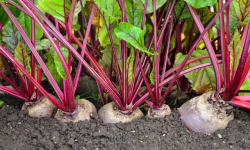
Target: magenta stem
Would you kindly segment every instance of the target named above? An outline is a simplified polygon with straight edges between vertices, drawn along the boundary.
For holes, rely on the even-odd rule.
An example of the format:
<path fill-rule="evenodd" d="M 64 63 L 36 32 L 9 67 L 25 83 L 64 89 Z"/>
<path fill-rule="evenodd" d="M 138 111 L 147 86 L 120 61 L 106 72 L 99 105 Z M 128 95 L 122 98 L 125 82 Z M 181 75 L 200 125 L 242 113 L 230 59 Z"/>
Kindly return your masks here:
<path fill-rule="evenodd" d="M 154 77 L 155 96 L 154 96 L 155 98 L 153 103 L 153 107 L 154 109 L 158 109 L 160 107 L 159 102 L 159 96 L 160 98 L 159 91 L 159 69 L 160 55 L 161 51 L 159 50 L 160 48 L 158 50 L 157 42 L 158 44 L 157 39 L 157 21 L 156 17 L 157 19 L 156 12 L 156 0 L 153 0 L 153 7 L 154 23 L 153 29 L 154 37 L 154 51 L 158 53 L 159 54 L 155 55 L 154 64 Z"/>
<path fill-rule="evenodd" d="M 220 68 L 217 61 L 214 50 L 209 39 L 207 34 L 204 34 L 203 39 L 204 42 L 207 48 L 208 52 L 208 53 L 210 56 L 210 58 L 213 64 L 214 72 L 215 70 L 216 84 L 216 90 L 215 97 L 217 98 L 219 96 L 222 84 L 222 78 Z M 198 15 L 194 9 L 187 3 L 185 4 L 188 6 L 189 10 L 192 15 L 195 22 L 200 33 L 202 33 L 204 30 L 204 28 L 200 20 Z"/>
<path fill-rule="evenodd" d="M 70 105 L 66 107 L 69 107 L 69 112 L 73 112 L 75 107 L 74 97 L 73 90 L 73 85 L 71 75 L 68 69 L 67 63 L 66 62 L 62 53 L 58 47 L 58 46 L 55 42 L 53 38 L 50 34 L 46 29 L 45 26 L 36 15 L 30 8 L 27 4 L 23 2 L 24 0 L 18 0 L 21 5 L 28 11 L 33 18 L 43 31 L 44 33 L 51 43 L 51 44 L 55 50 L 57 54 L 60 59 L 65 72 L 67 83 L 68 84 L 67 89 L 69 93 L 69 97 Z M 27 0 L 25 0 L 25 2 L 29 1 Z"/>
<path fill-rule="evenodd" d="M 202 32 L 190 50 L 187 55 L 183 62 L 179 68 L 173 79 L 169 85 L 162 98 L 161 103 L 163 103 L 171 88 L 177 79 L 181 71 L 190 57 L 192 53 L 195 49 L 199 42 L 210 28 L 212 26 L 216 19 L 220 14 L 232 1 L 233 0 L 231 0 L 227 2 L 223 7 L 211 20 L 206 27 Z M 215 78 L 218 80 L 220 79 Z M 213 61 L 212 63 L 214 64 Z M 219 80 L 218 82 L 220 82 Z"/>
<path fill-rule="evenodd" d="M 29 101 L 24 97 L 23 97 L 20 93 L 10 89 L 2 85 L 0 85 L 0 91 L 2 91 L 6 93 L 16 97 L 26 102 Z"/>
<path fill-rule="evenodd" d="M 4 8 L 6 12 L 17 28 L 30 48 L 32 52 L 41 66 L 41 67 L 51 83 L 51 84 L 55 90 L 61 100 L 63 100 L 63 95 L 59 87 L 56 83 L 54 79 L 50 73 L 48 69 L 44 63 L 42 59 L 38 53 L 37 52 L 30 40 L 29 40 L 27 36 L 15 18 L 6 6 L 5 4 L 1 3 L 2 7 Z"/>
<path fill-rule="evenodd" d="M 42 94 L 46 96 L 55 106 L 64 111 L 66 111 L 69 109 L 61 104 L 56 100 L 45 90 L 43 88 L 28 72 L 24 69 L 22 65 L 19 64 L 11 54 L 0 45 L 0 53 L 3 55 L 10 61 L 17 66 L 28 79 L 40 90 Z"/>
<path fill-rule="evenodd" d="M 31 42 L 35 47 L 35 20 L 31 19 Z M 34 79 L 35 77 L 35 71 L 36 73 L 35 66 L 35 58 L 32 52 L 31 54 L 31 75 Z M 33 94 L 34 90 L 34 85 L 30 82 L 28 82 L 28 88 L 31 96 Z M 33 0 L 30 2 L 34 3 L 34 0 Z"/>
<path fill-rule="evenodd" d="M 96 6 L 95 5 L 94 3 L 92 9 L 90 16 L 87 26 L 87 28 L 84 39 L 81 49 L 82 49 L 81 51 L 81 55 L 83 59 L 84 57 L 84 56 L 86 48 L 87 42 L 89 35 L 91 27 L 91 23 L 93 19 Z M 79 62 L 77 68 L 76 77 L 75 75 L 74 84 L 74 93 L 76 90 L 79 79 L 82 67 L 82 63 Z"/>
<path fill-rule="evenodd" d="M 220 34 L 221 50 L 223 63 L 224 81 L 224 86 L 226 90 L 226 92 L 228 92 L 230 88 L 230 56 L 228 54 L 226 41 L 225 36 L 224 19 L 224 13 L 223 11 L 220 15 Z M 221 0 L 219 0 L 219 9 L 221 9 L 223 5 L 223 1 Z M 228 36 L 227 39 L 228 41 Z M 228 61 L 229 59 L 229 63 Z"/>

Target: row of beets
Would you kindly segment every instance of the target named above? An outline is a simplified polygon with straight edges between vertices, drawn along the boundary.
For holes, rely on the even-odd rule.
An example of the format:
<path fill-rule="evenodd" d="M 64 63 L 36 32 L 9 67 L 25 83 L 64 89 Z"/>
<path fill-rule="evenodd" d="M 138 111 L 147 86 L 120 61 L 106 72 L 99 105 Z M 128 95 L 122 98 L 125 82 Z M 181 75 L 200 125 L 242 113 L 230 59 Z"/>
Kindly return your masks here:
<path fill-rule="evenodd" d="M 229 44 L 229 20 L 224 27 L 224 9 L 228 18 L 229 13 L 229 6 L 232 0 L 227 1 L 223 6 L 223 1 L 219 0 L 219 10 L 208 20 L 205 29 L 196 10 L 185 1 L 168 0 L 154 1 L 148 0 L 144 3 L 136 1 L 122 0 L 114 1 L 95 0 L 87 3 L 75 0 L 70 3 L 66 1 L 38 1 L 38 8 L 31 0 L 0 0 L 1 8 L 11 21 L 22 38 L 14 48 L 23 50 L 19 56 L 23 58 L 21 62 L 7 50 L 8 44 L 0 45 L 0 52 L 3 57 L 8 76 L 0 71 L 0 75 L 13 89 L 0 85 L 0 90 L 15 96 L 25 101 L 23 109 L 28 109 L 31 117 L 50 117 L 56 108 L 59 108 L 54 118 L 66 122 L 75 122 L 90 119 L 90 114 L 96 111 L 95 105 L 85 99 L 75 100 L 75 93 L 81 71 L 87 71 L 96 81 L 100 96 L 104 105 L 98 112 L 104 123 L 128 122 L 143 116 L 138 106 L 145 102 L 150 106 L 147 117 L 154 118 L 162 118 L 171 113 L 170 108 L 164 104 L 165 99 L 175 83 L 180 87 L 189 82 L 180 82 L 178 78 L 190 72 L 213 65 L 215 82 L 215 92 L 210 91 L 185 103 L 179 110 L 183 121 L 190 130 L 211 134 L 218 129 L 224 129 L 233 118 L 232 107 L 228 104 L 233 104 L 246 108 L 250 108 L 247 101 L 248 97 L 235 96 L 243 82 L 248 76 L 250 55 L 248 51 L 250 40 L 250 31 L 247 24 L 238 28 L 242 30 L 241 41 L 242 48 L 241 55 L 230 57 L 228 48 Z M 61 66 L 60 74 L 63 78 L 61 88 L 55 80 L 52 72 L 45 63 L 44 54 L 38 51 L 36 45 L 36 35 L 42 33 L 41 38 L 47 39 L 60 63 L 55 65 Z M 190 29 L 193 34 L 196 23 L 197 31 L 195 38 L 190 35 L 189 40 L 192 44 L 184 51 L 181 35 L 186 21 L 182 15 L 190 14 L 194 27 Z M 213 27 L 215 21 L 219 16 L 220 36 L 214 40 L 220 41 L 220 51 L 215 51 L 213 44 L 206 33 Z M 20 21 L 13 13 L 17 9 L 30 19 L 30 33 L 25 29 Z M 41 85 L 42 71 L 58 96 L 51 96 Z M 202 39 L 207 51 L 206 55 L 189 59 Z M 199 64 L 183 69 L 185 65 L 208 58 L 212 61 Z M 175 65 L 177 52 L 182 52 L 185 56 L 181 63 Z M 239 66 L 230 67 L 230 59 L 240 60 Z M 74 18 L 78 19 L 78 29 L 73 31 Z M 26 46 L 31 50 L 29 54 L 23 52 Z M 1 21 L 1 30 L 4 37 L 4 26 Z M 223 65 L 223 80 L 219 64 Z M 100 27 L 95 20 L 101 21 L 104 25 Z M 109 51 L 101 51 L 105 44 Z M 30 61 L 30 67 L 25 62 L 28 57 Z M 72 66 L 75 71 L 73 79 Z M 74 48 L 72 44 L 76 44 L 78 48 Z M 67 57 L 64 53 L 63 49 L 67 51 Z M 97 63 L 100 59 L 105 62 Z M 170 50 L 172 42 L 174 47 Z M 48 12 L 44 15 L 43 11 Z"/>

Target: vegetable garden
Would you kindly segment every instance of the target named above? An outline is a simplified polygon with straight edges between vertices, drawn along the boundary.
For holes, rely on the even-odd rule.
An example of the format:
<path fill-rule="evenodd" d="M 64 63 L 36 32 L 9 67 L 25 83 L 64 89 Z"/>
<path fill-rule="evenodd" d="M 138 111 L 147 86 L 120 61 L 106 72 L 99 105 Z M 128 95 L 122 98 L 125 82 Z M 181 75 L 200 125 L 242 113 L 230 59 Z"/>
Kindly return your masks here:
<path fill-rule="evenodd" d="M 101 0 L 0 0 L 0 90 L 6 94 L 0 94 L 0 122 L 1 132 L 0 149 L 60 149 L 169 149 L 185 149 L 217 149 L 248 149 L 250 138 L 248 134 L 250 101 L 250 55 L 249 51 L 250 39 L 250 1 L 245 0 Z M 12 143 L 6 147 L 6 141 Z M 225 135 L 223 140 L 221 133 Z M 27 130 L 26 134 L 21 132 Z M 25 121 L 25 125 L 20 124 Z"/>

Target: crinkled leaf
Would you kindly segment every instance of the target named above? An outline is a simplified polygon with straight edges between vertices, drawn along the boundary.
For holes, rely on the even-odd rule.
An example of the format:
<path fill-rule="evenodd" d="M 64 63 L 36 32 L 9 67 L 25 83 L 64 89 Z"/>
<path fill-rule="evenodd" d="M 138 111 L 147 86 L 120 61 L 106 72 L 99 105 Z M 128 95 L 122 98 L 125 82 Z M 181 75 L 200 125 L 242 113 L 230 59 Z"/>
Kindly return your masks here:
<path fill-rule="evenodd" d="M 215 14 L 212 12 L 206 7 L 201 9 L 200 8 L 199 15 L 200 19 L 203 25 L 207 24 L 213 17 Z"/>
<path fill-rule="evenodd" d="M 79 1 L 76 5 L 74 12 L 73 19 L 72 28 L 73 30 L 77 30 L 80 29 L 80 26 L 78 22 L 78 15 L 81 11 L 81 6 Z M 83 0 L 83 8 L 85 4 L 85 0 Z"/>
<path fill-rule="evenodd" d="M 133 75 L 133 70 L 135 57 L 134 50 L 132 47 L 129 57 L 127 59 L 127 63 L 128 77 L 128 83 L 131 84 Z"/>
<path fill-rule="evenodd" d="M 121 12 L 118 2 L 115 0 L 94 0 L 95 3 L 100 10 L 104 15 L 105 19 L 106 20 L 108 25 L 111 24 L 121 18 Z"/>
<path fill-rule="evenodd" d="M 35 47 L 37 51 L 44 50 L 48 50 L 52 48 L 52 46 L 49 40 L 47 39 L 41 39 L 43 40 L 36 41 L 35 46 Z"/>
<path fill-rule="evenodd" d="M 180 1 L 178 2 L 177 2 L 174 8 L 174 18 L 175 20 L 179 19 L 180 22 L 184 21 L 184 20 L 192 18 L 191 14 L 190 14 L 189 10 L 186 5 L 184 1 Z"/>
<path fill-rule="evenodd" d="M 145 31 L 128 23 L 122 22 L 118 25 L 121 27 L 115 29 L 115 33 L 119 38 L 124 40 L 129 43 L 136 48 L 141 51 L 146 53 L 150 55 L 154 55 L 158 54 L 155 52 L 151 52 L 147 50 L 144 44 L 144 39 Z"/>
<path fill-rule="evenodd" d="M 31 38 L 31 32 L 32 34 L 31 27 L 31 19 L 28 15 L 24 15 L 24 14 L 25 13 L 21 12 L 17 20 L 18 20 L 19 23 L 25 32 L 26 34 L 29 38 L 30 40 Z M 43 32 L 39 25 L 36 22 L 35 24 L 35 40 L 40 40 L 42 38 L 43 34 Z"/>
<path fill-rule="evenodd" d="M 192 7 L 199 9 L 197 8 L 202 8 L 208 6 L 213 6 L 216 2 L 217 4 L 217 0 L 183 0 L 185 1 L 192 6 L 194 6 Z"/>
<path fill-rule="evenodd" d="M 236 70 L 238 66 L 241 52 L 242 51 L 241 44 L 240 34 L 236 28 L 234 34 L 234 35 L 232 39 L 231 40 L 230 44 L 229 44 L 228 48 L 230 52 L 230 67 L 232 71 L 233 63 L 235 67 L 234 70 Z"/>
<path fill-rule="evenodd" d="M 155 67 L 154 66 L 156 65 L 153 65 L 153 67 L 149 75 L 150 82 L 154 85 L 155 83 L 155 73 L 154 70 L 155 72 Z M 152 62 L 154 62 L 155 57 L 154 56 Z"/>
<path fill-rule="evenodd" d="M 3 31 L 1 41 L 4 47 L 12 54 L 14 54 L 14 50 L 17 46 L 18 42 L 21 41 L 22 37 L 15 25 L 13 24 L 11 20 L 8 20 L 6 24 L 5 25 L 2 29 Z M 31 20 L 26 14 L 25 16 L 23 12 L 21 12 L 17 18 L 17 20 L 20 25 L 26 34 L 30 39 L 31 36 Z M 38 40 L 42 38 L 43 34 L 43 32 L 40 27 L 36 24 L 35 27 L 35 39 Z M 28 53 L 29 50 L 25 42 L 24 42 L 27 49 L 26 49 Z"/>
<path fill-rule="evenodd" d="M 36 41 L 35 46 L 35 47 L 37 51 L 44 50 L 49 50 L 54 51 L 54 50 L 53 46 L 52 46 L 50 41 L 47 39 L 41 39 L 43 40 Z M 78 45 L 76 44 L 72 44 L 72 45 L 76 50 L 78 47 Z M 57 43 L 57 39 L 53 39 L 56 41 Z"/>
<path fill-rule="evenodd" d="M 111 44 L 110 40 L 106 26 L 102 26 L 98 33 L 98 38 L 101 45 L 102 46 L 112 45 Z M 115 45 L 119 45 L 119 40 L 115 33 L 114 32 L 115 27 L 116 29 L 116 25 L 112 25 L 112 29 L 111 34 L 113 42 Z"/>
<path fill-rule="evenodd" d="M 56 66 L 56 69 L 59 75 L 64 79 L 66 79 L 66 75 L 64 69 L 60 60 L 56 52 L 54 50 L 54 62 Z M 62 49 L 60 49 L 66 61 L 67 62 L 68 62 L 69 52 L 67 49 L 68 48 L 62 47 L 60 48 Z"/>
<path fill-rule="evenodd" d="M 42 10 L 48 13 L 54 17 L 64 22 L 65 22 L 64 13 L 64 0 L 39 0 L 38 5 L 37 7 Z M 71 8 L 71 0 L 65 0 L 65 7 L 66 13 L 69 13 Z"/>
<path fill-rule="evenodd" d="M 134 0 L 126 0 L 125 3 L 125 11 L 128 22 L 129 23 L 137 27 L 141 27 L 142 19 L 143 12 L 140 8 L 139 10 L 138 7 L 136 7 L 133 1 Z"/>
<path fill-rule="evenodd" d="M 145 3 L 145 0 L 133 0 L 135 5 L 138 9 L 144 10 L 144 7 L 143 7 Z M 153 1 L 151 0 L 149 0 L 148 3 L 147 9 L 147 13 L 152 13 L 153 11 Z M 156 0 L 156 9 L 158 9 L 159 8 L 167 2 L 167 0 Z"/>
<path fill-rule="evenodd" d="M 53 55 L 52 55 L 49 53 L 44 54 L 46 55 L 46 65 L 48 69 L 58 85 L 61 87 L 62 83 L 62 78 L 59 74 L 57 70 L 56 66 L 54 62 Z"/>
<path fill-rule="evenodd" d="M 107 46 L 104 50 L 101 51 L 103 55 L 102 56 L 102 60 L 108 65 L 112 64 L 111 63 L 112 57 L 112 50 L 111 46 Z M 119 46 L 117 45 L 113 46 L 115 47 L 116 55 L 119 60 L 120 58 Z"/>
<path fill-rule="evenodd" d="M 14 57 L 16 61 L 24 67 L 27 72 L 31 73 L 30 60 L 30 58 L 27 53 L 26 50 L 25 46 L 22 41 L 20 41 L 15 49 L 14 53 Z M 23 73 L 20 71 L 18 72 L 22 75 Z"/>
<path fill-rule="evenodd" d="M 215 90 L 216 88 L 216 81 L 213 67 L 211 66 L 203 68 L 191 72 L 186 74 L 185 75 L 185 76 L 191 84 L 192 88 L 197 94 L 204 93 Z M 205 63 L 210 62 L 210 59 L 208 58 L 206 59 L 202 59 L 189 64 L 184 66 L 183 70 L 187 69 L 191 67 Z M 191 59 L 202 56 L 208 55 L 207 51 L 203 50 L 195 50 L 192 54 L 190 59 Z M 187 56 L 180 53 L 178 53 L 176 57 L 175 64 L 174 64 L 175 66 L 181 64 L 185 58 Z"/>
<path fill-rule="evenodd" d="M 229 13 L 230 12 L 229 16 L 233 21 L 237 23 L 237 26 L 243 26 L 248 24 L 250 20 L 250 1 L 248 0 L 233 0 L 230 5 L 230 9 Z"/>
<path fill-rule="evenodd" d="M 108 74 L 110 69 L 112 57 L 112 50 L 110 45 L 108 46 L 103 50 L 101 51 L 103 55 L 102 56 L 102 60 L 101 58 L 98 63 L 101 67 L 103 71 L 104 70 L 105 73 Z M 118 61 L 121 61 L 120 58 L 119 46 L 118 45 L 114 45 L 116 53 L 116 55 L 118 59 Z M 113 65 L 112 63 L 113 69 L 115 69 L 115 64 L 113 59 Z"/>
<path fill-rule="evenodd" d="M 134 50 L 132 47 L 129 57 L 127 59 L 126 64 L 127 62 L 126 66 L 127 68 L 126 67 L 128 74 L 128 83 L 131 84 L 133 76 L 133 69 L 135 57 Z M 120 58 L 118 61 L 118 62 L 120 70 L 124 69 L 123 68 L 123 62 Z"/>
<path fill-rule="evenodd" d="M 4 48 L 10 52 L 12 54 L 14 54 L 14 51 L 22 37 L 21 36 L 14 24 L 13 24 L 11 20 L 10 19 L 2 29 L 3 31 L 2 39 Z"/>

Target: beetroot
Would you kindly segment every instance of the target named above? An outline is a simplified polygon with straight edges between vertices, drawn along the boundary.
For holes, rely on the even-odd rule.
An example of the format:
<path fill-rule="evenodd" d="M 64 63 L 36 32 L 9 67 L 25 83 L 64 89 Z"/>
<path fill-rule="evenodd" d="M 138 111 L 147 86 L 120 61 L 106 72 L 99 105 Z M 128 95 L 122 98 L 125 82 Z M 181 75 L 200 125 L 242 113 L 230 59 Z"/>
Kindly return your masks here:
<path fill-rule="evenodd" d="M 221 129 L 225 129 L 228 124 L 229 121 L 233 120 L 234 116 L 232 112 L 233 108 L 233 107 L 225 103 L 226 102 L 220 98 L 222 97 L 219 97 L 217 101 L 213 96 L 215 92 L 209 92 L 199 96 L 195 97 L 185 103 L 178 109 L 181 115 L 181 118 L 184 123 L 191 131 L 200 132 L 208 134 L 213 134 L 216 130 Z"/>
<path fill-rule="evenodd" d="M 164 104 L 158 109 L 153 109 L 151 106 L 150 109 L 149 108 L 148 112 L 147 116 L 150 118 L 164 118 L 166 116 L 171 114 L 171 110 L 169 106 L 165 104 Z"/>
<path fill-rule="evenodd" d="M 74 113 L 68 113 L 63 111 L 59 109 L 58 110 L 55 116 L 55 120 L 56 119 L 63 122 L 77 122 L 86 120 L 90 120 L 90 116 L 92 112 L 93 113 L 97 112 L 95 106 L 90 102 L 84 99 L 78 99 L 80 100 L 76 100 L 76 108 Z"/>
<path fill-rule="evenodd" d="M 116 103 L 112 102 L 105 105 L 100 109 L 98 113 L 100 117 L 103 121 L 105 123 L 117 123 L 121 122 L 124 123 L 129 122 L 136 119 L 140 118 L 144 115 L 143 114 L 139 108 L 137 108 L 130 114 L 126 114 L 125 110 L 124 112 L 118 109 L 115 104 Z"/>

